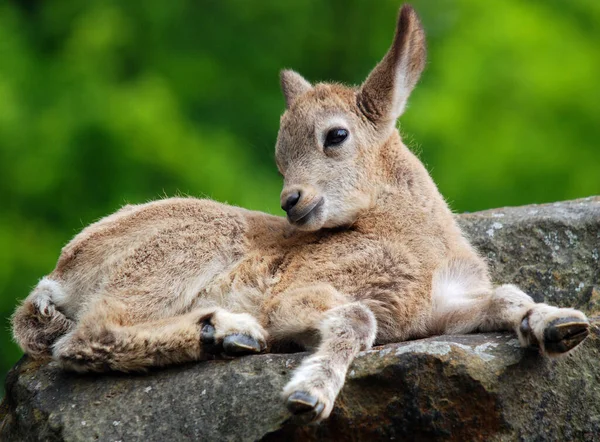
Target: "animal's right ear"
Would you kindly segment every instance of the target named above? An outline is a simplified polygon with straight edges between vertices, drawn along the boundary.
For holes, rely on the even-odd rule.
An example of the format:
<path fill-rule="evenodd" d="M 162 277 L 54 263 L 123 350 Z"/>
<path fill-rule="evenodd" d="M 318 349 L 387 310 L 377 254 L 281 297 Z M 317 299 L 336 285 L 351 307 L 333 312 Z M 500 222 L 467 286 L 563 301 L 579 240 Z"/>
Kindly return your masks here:
<path fill-rule="evenodd" d="M 286 108 L 290 108 L 294 101 L 300 96 L 312 88 L 311 84 L 299 74 L 292 70 L 281 70 L 280 77 L 281 85 L 286 104 Z"/>
<path fill-rule="evenodd" d="M 403 113 L 408 98 L 418 80 L 425 65 L 426 55 L 425 35 L 417 14 L 410 5 L 404 5 L 400 11 L 394 39 L 392 45 L 382 60 L 374 69 L 360 88 L 357 103 L 367 118 L 377 124 L 381 123 L 385 124 L 392 123 Z"/>

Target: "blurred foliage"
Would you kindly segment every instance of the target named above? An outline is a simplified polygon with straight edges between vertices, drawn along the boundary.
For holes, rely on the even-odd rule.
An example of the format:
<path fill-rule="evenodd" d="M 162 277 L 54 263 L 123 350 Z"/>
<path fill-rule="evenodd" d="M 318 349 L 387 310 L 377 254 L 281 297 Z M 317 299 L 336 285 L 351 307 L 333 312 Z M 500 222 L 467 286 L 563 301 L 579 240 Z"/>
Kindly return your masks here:
<path fill-rule="evenodd" d="M 127 0 L 51 1 L 23 0 L 0 3 L 0 282 L 0 373 L 4 373 L 21 354 L 10 340 L 8 319 L 18 299 L 23 298 L 40 277 L 52 270 L 62 245 L 84 226 L 124 204 L 180 194 L 204 196 L 250 208 L 278 213 L 280 182 L 272 157 L 279 116 L 284 108 L 278 85 L 278 69 L 291 66 L 312 81 L 332 79 L 358 85 L 384 53 L 391 40 L 399 0 L 261 1 Z M 429 36 L 429 64 L 400 127 L 407 141 L 420 155 L 454 209 L 461 211 L 582 197 L 599 192 L 600 4 L 597 0 L 506 0 L 500 3 L 471 0 L 414 1 Z"/>

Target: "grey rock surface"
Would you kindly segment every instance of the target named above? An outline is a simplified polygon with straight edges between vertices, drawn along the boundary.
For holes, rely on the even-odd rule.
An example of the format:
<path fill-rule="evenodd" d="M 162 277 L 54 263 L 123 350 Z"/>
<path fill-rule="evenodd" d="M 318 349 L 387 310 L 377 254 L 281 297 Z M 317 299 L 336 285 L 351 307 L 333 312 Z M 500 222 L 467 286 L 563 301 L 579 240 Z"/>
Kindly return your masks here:
<path fill-rule="evenodd" d="M 305 354 L 267 354 L 226 361 L 209 361 L 154 371 L 144 375 L 77 375 L 60 371 L 54 364 L 24 358 L 8 373 L 5 399 L 0 407 L 0 441 L 52 441 L 305 440 L 532 440 L 541 441 L 567 440 L 600 441 L 600 317 L 594 317 L 591 336 L 571 355 L 554 361 L 543 358 L 534 350 L 521 350 L 514 335 L 499 333 L 438 337 L 378 347 L 360 355 L 354 363 L 330 419 L 317 426 L 301 427 L 291 420 L 278 394 Z M 489 259 L 495 281 L 516 283 L 540 301 L 581 308 L 593 317 L 600 309 L 600 197 L 560 203 L 500 209 L 459 216 L 460 222 L 476 246 Z"/>
<path fill-rule="evenodd" d="M 575 307 L 588 312 L 600 309 L 600 196 L 549 204 L 496 209 L 458 216 L 459 223 L 477 249 L 488 259 L 494 282 L 516 284 L 529 294 L 538 302 L 546 302 L 553 305 Z"/>

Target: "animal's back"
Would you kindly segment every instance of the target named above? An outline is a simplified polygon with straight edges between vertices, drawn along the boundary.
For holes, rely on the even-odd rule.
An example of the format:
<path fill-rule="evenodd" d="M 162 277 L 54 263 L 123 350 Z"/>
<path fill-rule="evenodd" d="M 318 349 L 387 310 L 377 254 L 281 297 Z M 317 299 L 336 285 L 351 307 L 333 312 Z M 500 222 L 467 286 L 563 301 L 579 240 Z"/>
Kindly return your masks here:
<path fill-rule="evenodd" d="M 85 228 L 63 248 L 55 269 L 37 285 L 13 315 L 14 334 L 18 342 L 30 355 L 47 355 L 56 339 L 70 330 L 74 322 L 78 321 L 96 302 L 109 302 L 111 298 L 128 298 L 127 311 L 132 322 L 174 316 L 188 311 L 202 290 L 209 285 L 212 279 L 234 265 L 247 250 L 247 227 L 246 217 L 251 211 L 210 201 L 192 198 L 172 198 L 139 205 L 129 205 Z"/>

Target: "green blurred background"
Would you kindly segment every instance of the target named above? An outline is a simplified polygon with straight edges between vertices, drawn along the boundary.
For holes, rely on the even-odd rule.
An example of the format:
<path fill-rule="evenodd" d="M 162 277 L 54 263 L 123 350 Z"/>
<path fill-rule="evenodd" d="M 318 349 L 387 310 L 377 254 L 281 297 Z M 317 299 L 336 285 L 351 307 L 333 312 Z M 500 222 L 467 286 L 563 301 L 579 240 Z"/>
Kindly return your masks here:
<path fill-rule="evenodd" d="M 21 0 L 0 3 L 0 368 L 0 379 L 21 354 L 10 339 L 8 319 L 19 299 L 24 298 L 40 277 L 52 270 L 62 246 L 84 226 L 125 204 L 182 194 L 196 195 L 279 214 L 280 182 L 272 156 L 283 102 L 278 85 L 278 70 L 293 67 L 312 81 L 329 79 L 356 84 L 362 81 L 387 48 L 392 36 L 399 0 L 319 0 L 251 2 L 247 0 L 129 0 L 125 1 Z M 596 0 L 506 0 L 499 2 L 475 0 L 413 0 L 428 33 L 429 63 L 400 126 L 407 143 L 418 152 L 453 208 L 459 211 L 569 199 L 600 193 L 600 2 Z"/>

